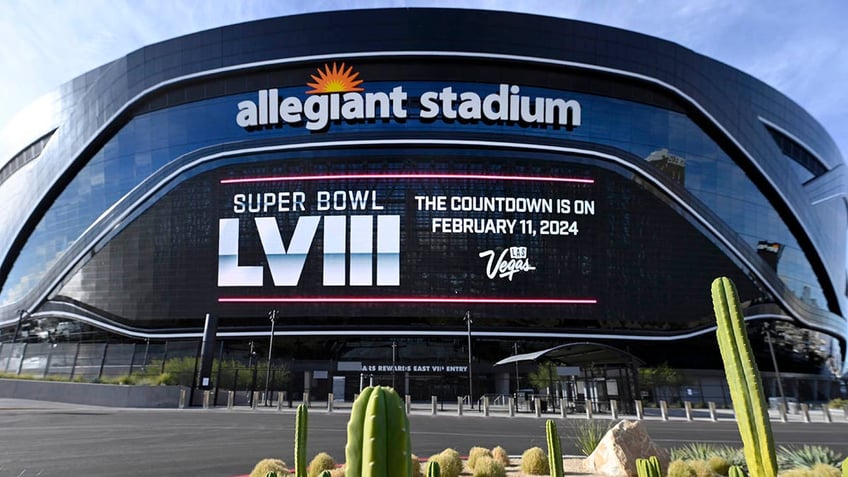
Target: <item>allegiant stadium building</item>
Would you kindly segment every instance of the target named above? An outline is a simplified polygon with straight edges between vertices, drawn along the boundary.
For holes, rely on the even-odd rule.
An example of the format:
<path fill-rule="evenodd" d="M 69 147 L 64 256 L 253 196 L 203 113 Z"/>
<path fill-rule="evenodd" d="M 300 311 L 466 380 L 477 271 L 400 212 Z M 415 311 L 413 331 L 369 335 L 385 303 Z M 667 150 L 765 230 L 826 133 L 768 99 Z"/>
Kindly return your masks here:
<path fill-rule="evenodd" d="M 581 342 L 618 350 L 643 366 L 720 370 L 709 283 L 725 275 L 736 283 L 760 367 L 772 372 L 768 337 L 780 371 L 796 378 L 795 395 L 818 400 L 838 394 L 838 387 L 804 386 L 804 379 L 838 379 L 846 373 L 846 248 L 848 179 L 842 155 L 824 129 L 798 105 L 757 79 L 673 43 L 631 32 L 575 21 L 501 12 L 431 9 L 391 9 L 321 13 L 270 19 L 209 30 L 146 47 L 76 78 L 16 117 L 2 133 L 0 181 L 0 324 L 5 348 L 41 342 L 141 343 L 195 351 L 208 315 L 216 317 L 220 354 L 241 359 L 252 345 L 265 354 L 275 312 L 273 358 L 287 360 L 298 389 L 329 390 L 329 381 L 342 379 L 355 389 L 364 373 L 380 382 L 393 369 L 417 395 L 464 393 L 470 359 L 477 395 L 517 389 L 512 366 L 494 366 L 502 358 Z"/>

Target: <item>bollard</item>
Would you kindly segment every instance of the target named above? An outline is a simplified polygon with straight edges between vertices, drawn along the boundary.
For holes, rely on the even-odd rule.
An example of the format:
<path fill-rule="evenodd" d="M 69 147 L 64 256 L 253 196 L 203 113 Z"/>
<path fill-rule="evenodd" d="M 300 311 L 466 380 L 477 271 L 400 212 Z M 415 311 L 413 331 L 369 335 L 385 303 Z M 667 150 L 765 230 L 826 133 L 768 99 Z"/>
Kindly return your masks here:
<path fill-rule="evenodd" d="M 334 399 L 333 392 L 328 394 L 327 403 L 327 412 L 332 414 L 334 403 L 333 404 Z"/>
<path fill-rule="evenodd" d="M 635 405 L 637 420 L 643 420 L 644 416 L 643 405 L 641 400 L 635 400 Z"/>
<path fill-rule="evenodd" d="M 232 410 L 234 406 L 235 392 L 235 391 L 230 390 L 229 392 L 228 390 L 227 403 L 227 408 L 228 410 Z"/>
<path fill-rule="evenodd" d="M 826 403 L 822 405 L 823 416 L 824 418 L 824 422 L 831 423 L 832 423 L 832 418 L 829 407 Z"/>
<path fill-rule="evenodd" d="M 431 396 L 431 412 L 432 416 L 437 414 L 437 410 L 438 400 L 436 396 Z"/>
<path fill-rule="evenodd" d="M 588 399 L 585 403 L 585 411 L 587 419 L 591 420 L 593 417 L 592 404 Z"/>
<path fill-rule="evenodd" d="M 668 413 L 668 406 L 666 401 L 662 400 L 661 400 L 659 404 L 660 404 L 660 408 L 662 420 L 667 422 L 669 418 Z"/>
<path fill-rule="evenodd" d="M 541 400 L 539 397 L 535 397 L 534 400 L 535 416 L 537 417 L 541 417 Z"/>
<path fill-rule="evenodd" d="M 457 399 L 457 415 L 462 417 L 463 413 L 463 409 L 464 405 L 463 398 L 458 396 Z"/>
<path fill-rule="evenodd" d="M 787 408 L 784 402 L 780 402 L 778 406 L 781 421 L 785 423 L 788 422 Z"/>
<path fill-rule="evenodd" d="M 717 414 L 716 407 L 716 403 L 711 401 L 708 404 L 710 414 L 710 418 L 712 422 L 717 422 L 718 419 Z"/>
<path fill-rule="evenodd" d="M 560 401 L 560 412 L 562 420 L 567 418 L 567 401 L 565 398 L 561 398 Z"/>
<path fill-rule="evenodd" d="M 211 391 L 207 390 L 206 389 L 203 393 L 202 401 L 203 399 L 202 405 L 203 409 L 209 409 L 210 405 L 211 397 Z"/>
<path fill-rule="evenodd" d="M 516 413 L 515 402 L 516 404 L 515 397 L 510 396 L 508 400 L 508 414 L 510 417 L 514 417 Z"/>
<path fill-rule="evenodd" d="M 692 403 L 689 401 L 684 401 L 684 405 L 686 418 L 689 421 L 693 421 L 692 407 Z"/>
<path fill-rule="evenodd" d="M 186 406 L 187 392 L 186 388 L 181 388 L 180 391 L 178 406 L 179 409 L 184 409 Z"/>
<path fill-rule="evenodd" d="M 405 407 L 407 415 L 411 414 L 412 407 L 411 406 L 411 396 L 409 395 L 405 395 Z"/>
<path fill-rule="evenodd" d="M 611 400 L 610 403 L 611 418 L 615 420 L 618 419 L 618 415 L 617 400 Z"/>
<path fill-rule="evenodd" d="M 311 404 L 310 396 L 310 392 L 308 391 L 304 391 L 303 396 L 303 401 L 304 407 L 309 408 Z"/>
<path fill-rule="evenodd" d="M 484 395 L 483 400 L 483 412 L 484 416 L 489 416 L 489 397 Z"/>
<path fill-rule="evenodd" d="M 253 410 L 257 410 L 257 404 L 260 399 L 260 392 L 258 391 L 254 391 L 253 394 L 252 404 L 251 406 Z"/>
<path fill-rule="evenodd" d="M 286 400 L 286 392 L 284 391 L 280 391 L 277 395 L 278 399 L 277 404 L 277 409 L 278 411 L 282 411 L 284 404 Z"/>
<path fill-rule="evenodd" d="M 848 404 L 846 404 L 843 408 L 843 415 L 845 420 L 848 421 Z"/>
<path fill-rule="evenodd" d="M 802 403 L 801 406 L 801 410 L 803 417 L 804 422 L 806 423 L 810 423 L 809 407 L 806 403 Z"/>

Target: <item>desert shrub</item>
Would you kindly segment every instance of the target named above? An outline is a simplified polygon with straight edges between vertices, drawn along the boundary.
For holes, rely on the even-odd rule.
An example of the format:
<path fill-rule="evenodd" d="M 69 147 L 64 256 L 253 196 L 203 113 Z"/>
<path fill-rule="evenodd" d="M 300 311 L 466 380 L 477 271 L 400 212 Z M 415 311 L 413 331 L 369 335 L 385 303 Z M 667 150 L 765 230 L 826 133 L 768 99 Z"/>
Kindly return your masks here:
<path fill-rule="evenodd" d="M 839 466 L 843 457 L 837 452 L 827 447 L 815 445 L 805 445 L 801 448 L 780 446 L 777 451 L 777 457 L 779 469 L 784 470 L 789 470 L 799 468 L 811 469 L 817 464 L 826 464 L 832 466 Z"/>
<path fill-rule="evenodd" d="M 314 457 L 307 466 L 307 477 L 318 477 L 322 471 L 335 469 L 336 463 L 334 459 L 328 454 L 324 452 L 321 452 L 314 456 Z"/>
<path fill-rule="evenodd" d="M 779 477 L 841 477 L 842 475 L 841 471 L 835 467 L 824 463 L 819 463 L 810 468 L 796 468 L 787 470 L 779 473 Z"/>
<path fill-rule="evenodd" d="M 482 457 L 492 457 L 492 453 L 489 449 L 481 447 L 472 447 L 469 451 L 468 457 L 466 463 L 468 468 L 473 471 L 475 468 L 477 461 Z"/>
<path fill-rule="evenodd" d="M 423 477 L 420 460 L 418 456 L 414 454 L 410 454 L 412 473 L 413 477 Z"/>
<path fill-rule="evenodd" d="M 708 460 L 714 456 L 722 456 L 720 447 L 708 443 L 700 442 L 689 442 L 680 447 L 673 448 L 670 450 L 671 460 Z"/>
<path fill-rule="evenodd" d="M 728 476 L 729 469 L 731 464 L 728 460 L 723 457 L 716 455 L 714 455 L 707 460 L 707 464 L 714 473 L 724 476 Z"/>
<path fill-rule="evenodd" d="M 688 462 L 690 467 L 694 472 L 696 477 L 714 477 L 715 473 L 709 465 L 708 461 L 702 460 L 694 460 Z"/>
<path fill-rule="evenodd" d="M 842 409 L 848 406 L 848 399 L 836 398 L 829 401 L 827 405 L 832 409 Z"/>
<path fill-rule="evenodd" d="M 543 475 L 549 473 L 549 467 L 547 457 L 544 451 L 538 447 L 534 447 L 524 451 L 521 460 L 521 471 L 527 474 Z"/>
<path fill-rule="evenodd" d="M 330 477 L 345 477 L 345 468 L 346 467 L 342 466 L 334 469 L 330 471 Z"/>
<path fill-rule="evenodd" d="M 813 466 L 812 470 L 814 474 L 818 477 L 842 477 L 842 472 L 838 468 L 828 464 L 820 463 Z"/>
<path fill-rule="evenodd" d="M 477 459 L 473 468 L 473 477 L 506 477 L 506 472 L 502 463 L 486 455 L 482 455 Z"/>
<path fill-rule="evenodd" d="M 458 452 L 452 448 L 448 448 L 435 456 L 431 457 L 430 461 L 434 460 L 439 463 L 440 469 L 440 475 L 443 477 L 458 477 L 463 470 L 463 463 Z"/>
<path fill-rule="evenodd" d="M 606 433 L 613 425 L 611 421 L 606 422 L 598 420 L 586 420 L 579 423 L 575 429 L 575 439 L 578 448 L 583 455 L 589 456 L 595 449 Z"/>
<path fill-rule="evenodd" d="M 694 469 L 686 462 L 682 460 L 678 459 L 671 462 L 668 467 L 667 477 L 697 477 Z"/>
<path fill-rule="evenodd" d="M 798 468 L 794 469 L 778 473 L 779 477 L 817 477 L 811 469 Z"/>
<path fill-rule="evenodd" d="M 496 447 L 492 449 L 492 457 L 497 460 L 501 462 L 506 468 L 511 465 L 508 453 L 504 448 L 500 446 L 496 446 Z"/>
<path fill-rule="evenodd" d="M 248 477 L 265 477 L 270 472 L 275 472 L 278 477 L 287 476 L 288 472 L 286 465 L 282 460 L 270 458 L 266 458 L 259 461 L 250 473 Z"/>

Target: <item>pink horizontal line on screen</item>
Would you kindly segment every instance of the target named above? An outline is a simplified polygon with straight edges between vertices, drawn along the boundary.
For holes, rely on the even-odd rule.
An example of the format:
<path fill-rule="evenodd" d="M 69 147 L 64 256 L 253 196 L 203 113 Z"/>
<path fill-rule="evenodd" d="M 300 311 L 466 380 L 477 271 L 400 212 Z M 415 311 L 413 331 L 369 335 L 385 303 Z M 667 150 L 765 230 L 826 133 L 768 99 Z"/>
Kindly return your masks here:
<path fill-rule="evenodd" d="M 369 297 L 365 298 L 347 297 L 299 297 L 291 298 L 269 297 L 219 297 L 218 303 L 442 303 L 481 304 L 597 304 L 597 299 L 530 299 L 508 298 L 430 298 L 408 297 Z"/>
<path fill-rule="evenodd" d="M 329 180 L 352 179 L 465 179 L 488 180 L 531 181 L 575 183 L 593 184 L 595 179 L 545 176 L 488 175 L 484 174 L 432 174 L 428 173 L 422 174 L 365 174 L 318 175 L 292 176 L 278 176 L 230 179 L 221 179 L 220 184 L 235 184 L 269 182 L 292 181 Z"/>

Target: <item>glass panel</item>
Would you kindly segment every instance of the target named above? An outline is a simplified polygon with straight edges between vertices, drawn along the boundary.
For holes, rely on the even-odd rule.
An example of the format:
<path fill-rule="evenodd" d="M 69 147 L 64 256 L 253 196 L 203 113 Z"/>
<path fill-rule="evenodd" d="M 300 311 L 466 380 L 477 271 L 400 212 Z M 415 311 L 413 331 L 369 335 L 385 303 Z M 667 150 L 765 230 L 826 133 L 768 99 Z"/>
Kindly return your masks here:
<path fill-rule="evenodd" d="M 593 118 L 572 131 L 547 127 L 521 127 L 510 123 L 494 124 L 471 121 L 420 121 L 417 111 L 411 111 L 409 121 L 331 124 L 325 134 L 360 132 L 382 133 L 389 136 L 392 131 L 425 130 L 442 133 L 473 132 L 485 139 L 503 141 L 507 134 L 576 140 L 616 147 L 644 158 L 686 188 L 718 215 L 756 250 L 760 241 L 780 243 L 785 248 L 777 265 L 778 274 L 796 295 L 815 306 L 828 308 L 821 287 L 803 251 L 778 214 L 750 179 L 705 133 L 683 114 L 648 105 L 611 98 L 522 86 L 522 95 L 563 97 L 579 101 L 584 112 L 591 111 Z M 306 139 L 313 133 L 300 125 L 247 131 L 235 123 L 235 105 L 242 100 L 255 100 L 256 93 L 247 93 L 190 103 L 138 116 L 118 132 L 89 162 L 63 192 L 35 229 L 16 261 L 0 294 L 0 303 L 7 304 L 20 298 L 37 283 L 51 266 L 88 226 L 125 194 L 162 166 L 186 153 L 205 146 L 240 140 L 297 138 Z M 438 91 L 446 85 L 440 83 L 411 82 L 404 85 L 410 98 L 427 91 Z M 498 89 L 495 84 L 452 83 L 456 90 L 475 90 L 486 95 Z M 303 87 L 280 89 L 280 97 L 302 94 Z M 393 82 L 373 82 L 368 85 L 374 90 L 391 89 Z M 497 170 L 495 164 L 486 171 Z"/>
<path fill-rule="evenodd" d="M 78 343 L 59 343 L 54 345 L 51 356 L 49 368 L 47 374 L 51 376 L 59 376 L 70 377 L 73 372 L 74 359 L 75 359 L 79 345 Z"/>

